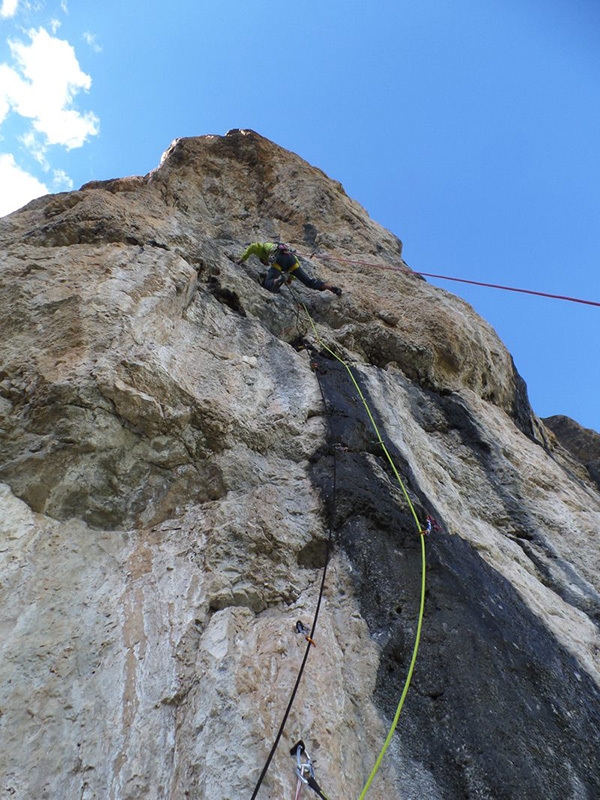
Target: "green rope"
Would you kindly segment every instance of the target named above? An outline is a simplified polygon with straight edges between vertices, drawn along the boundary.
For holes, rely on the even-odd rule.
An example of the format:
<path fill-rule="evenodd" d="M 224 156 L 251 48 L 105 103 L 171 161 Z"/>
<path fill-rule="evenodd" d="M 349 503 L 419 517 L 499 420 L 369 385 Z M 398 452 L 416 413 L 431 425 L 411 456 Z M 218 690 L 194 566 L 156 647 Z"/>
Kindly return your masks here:
<path fill-rule="evenodd" d="M 421 534 L 422 573 L 421 588 L 421 595 L 417 631 L 412 656 L 403 691 L 397 707 L 393 721 L 388 734 L 369 777 L 358 799 L 363 800 L 375 776 L 379 769 L 385 754 L 390 744 L 398 724 L 411 681 L 415 666 L 420 642 L 424 613 L 425 591 L 426 585 L 425 581 L 426 575 L 425 536 Z"/>
<path fill-rule="evenodd" d="M 317 330 L 316 325 L 305 304 L 301 302 L 316 338 L 322 348 L 332 355 L 335 359 L 345 367 L 357 391 L 381 446 L 407 502 L 417 527 L 421 541 L 421 591 L 417 630 L 411 660 L 403 690 L 389 731 L 371 772 L 358 800 L 363 800 L 380 767 L 386 752 L 390 744 L 398 724 L 411 681 L 417 659 L 423 623 L 426 587 L 426 562 L 425 539 L 418 517 L 405 485 L 383 440 L 370 408 L 349 364 L 340 356 L 323 342 Z"/>

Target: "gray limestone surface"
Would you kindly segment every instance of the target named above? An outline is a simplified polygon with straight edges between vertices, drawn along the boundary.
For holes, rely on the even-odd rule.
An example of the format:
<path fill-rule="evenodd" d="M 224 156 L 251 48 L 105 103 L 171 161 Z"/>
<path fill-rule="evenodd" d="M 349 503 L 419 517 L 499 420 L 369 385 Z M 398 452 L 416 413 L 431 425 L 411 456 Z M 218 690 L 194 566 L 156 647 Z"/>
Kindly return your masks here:
<path fill-rule="evenodd" d="M 249 800 L 277 732 L 308 643 L 294 630 L 298 619 L 312 626 L 330 535 L 332 547 L 318 624 L 299 692 L 258 799 L 293 797 L 297 785 L 289 748 L 301 737 L 314 760 L 317 779 L 330 798 L 359 796 L 382 745 L 404 686 L 417 628 L 421 578 L 420 535 L 347 370 L 322 347 L 324 343 L 348 361 L 421 521 L 432 515 L 441 529 L 428 534 L 425 614 L 417 665 L 396 734 L 367 795 L 368 799 L 596 800 L 600 795 L 600 494 L 593 473 L 536 417 L 510 355 L 494 331 L 467 303 L 415 276 L 402 260 L 402 245 L 320 170 L 251 131 L 235 130 L 225 135 L 175 140 L 151 174 L 88 184 L 77 191 L 39 198 L 0 223 L 0 798 L 64 800 Z M 305 269 L 343 288 L 341 297 L 295 285 L 274 295 L 261 288 L 259 261 L 235 262 L 250 241 L 286 241 L 297 250 Z"/>

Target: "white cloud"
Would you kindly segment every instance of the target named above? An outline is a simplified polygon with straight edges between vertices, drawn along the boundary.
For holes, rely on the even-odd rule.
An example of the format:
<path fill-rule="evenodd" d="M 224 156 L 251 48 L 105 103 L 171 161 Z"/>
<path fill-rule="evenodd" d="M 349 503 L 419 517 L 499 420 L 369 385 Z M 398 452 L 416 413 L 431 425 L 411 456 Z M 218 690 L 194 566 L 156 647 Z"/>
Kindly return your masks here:
<path fill-rule="evenodd" d="M 19 140 L 26 150 L 41 166 L 46 172 L 51 168 L 47 158 L 47 147 L 34 130 L 31 130 L 21 136 Z"/>
<path fill-rule="evenodd" d="M 0 17 L 5 18 L 13 17 L 16 13 L 19 4 L 19 0 L 3 0 L 2 4 L 0 8 Z"/>
<path fill-rule="evenodd" d="M 82 71 L 73 48 L 68 42 L 51 36 L 44 28 L 29 31 L 30 44 L 12 41 L 9 45 L 16 67 L 5 64 L 0 65 L 0 124 L 11 110 L 21 116 L 32 120 L 32 129 L 44 139 L 38 145 L 60 145 L 70 149 L 82 146 L 89 137 L 97 134 L 99 130 L 99 119 L 91 112 L 80 113 L 71 106 L 78 92 L 90 90 L 91 77 Z"/>
<path fill-rule="evenodd" d="M 5 64 L 0 64 L 0 125 L 4 121 L 10 110 L 12 103 L 11 98 L 17 95 L 19 90 L 19 78 L 16 72 Z"/>
<path fill-rule="evenodd" d="M 48 193 L 48 188 L 34 177 L 20 168 L 11 154 L 0 154 L 0 217 L 16 210 L 31 200 Z"/>
<path fill-rule="evenodd" d="M 92 49 L 96 53 L 102 52 L 102 47 L 97 43 L 95 34 L 86 31 L 83 35 L 85 41 Z"/>
<path fill-rule="evenodd" d="M 52 166 L 49 151 L 53 145 L 69 150 L 80 147 L 91 137 L 99 133 L 99 120 L 93 112 L 80 112 L 74 105 L 79 94 L 88 91 L 91 85 L 91 77 L 81 69 L 74 49 L 69 42 L 54 35 L 60 26 L 59 20 L 53 20 L 49 27 L 29 30 L 26 39 L 8 41 L 11 60 L 0 64 L 0 129 L 9 115 L 20 116 L 30 124 L 14 143 L 36 161 L 46 175 L 43 182 L 17 164 L 14 154 L 0 152 L 0 215 L 4 215 L 19 208 L 29 201 L 50 191 L 48 185 L 54 191 L 71 190 L 74 184 L 67 173 Z M 19 0 L 0 0 L 0 18 L 15 14 L 19 5 Z M 85 38 L 90 48 L 99 49 L 92 34 L 86 34 Z M 67 14 L 66 1 L 60 7 Z"/>
<path fill-rule="evenodd" d="M 69 191 L 73 189 L 73 182 L 71 178 L 62 170 L 53 170 L 53 177 L 52 182 L 54 191 Z"/>

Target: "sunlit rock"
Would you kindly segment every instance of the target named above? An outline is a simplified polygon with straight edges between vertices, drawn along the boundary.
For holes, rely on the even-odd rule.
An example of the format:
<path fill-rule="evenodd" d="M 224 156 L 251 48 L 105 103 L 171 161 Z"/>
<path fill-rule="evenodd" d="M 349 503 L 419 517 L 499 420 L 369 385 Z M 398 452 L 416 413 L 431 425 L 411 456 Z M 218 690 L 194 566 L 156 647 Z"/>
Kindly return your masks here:
<path fill-rule="evenodd" d="M 0 623 L 0 797 L 29 798 L 250 798 L 285 710 L 307 644 L 295 622 L 312 625 L 331 528 L 333 546 L 317 630 L 299 693 L 258 798 L 292 797 L 297 783 L 289 748 L 302 737 L 315 762 L 319 782 L 330 797 L 358 797 L 379 752 L 404 685 L 416 631 L 421 575 L 419 532 L 346 369 L 322 350 L 321 340 L 349 361 L 423 525 L 430 514 L 441 528 L 427 536 L 427 598 L 417 667 L 394 741 L 368 794 L 369 798 L 594 798 L 600 796 L 600 496 L 592 475 L 535 416 L 510 355 L 492 328 L 464 301 L 415 277 L 402 261 L 401 244 L 321 171 L 251 131 L 232 131 L 228 135 L 176 140 L 150 175 L 92 183 L 75 192 L 41 198 L 0 221 Z M 284 240 L 296 248 L 306 268 L 344 289 L 341 298 L 295 286 L 274 296 L 260 287 L 261 263 L 235 264 L 245 245 L 254 240 Z M 298 297 L 316 321 L 317 338 Z"/>

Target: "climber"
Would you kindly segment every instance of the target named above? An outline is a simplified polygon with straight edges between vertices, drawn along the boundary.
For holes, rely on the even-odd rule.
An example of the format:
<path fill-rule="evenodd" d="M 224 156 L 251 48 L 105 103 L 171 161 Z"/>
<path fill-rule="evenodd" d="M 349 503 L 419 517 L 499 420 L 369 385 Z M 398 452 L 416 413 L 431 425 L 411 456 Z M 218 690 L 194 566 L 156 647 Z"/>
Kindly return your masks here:
<path fill-rule="evenodd" d="M 290 282 L 295 278 L 299 279 L 306 287 L 319 291 L 328 290 L 340 297 L 342 290 L 332 284 L 310 276 L 303 270 L 298 259 L 290 248 L 286 244 L 267 242 L 263 243 L 257 242 L 249 245 L 237 262 L 240 266 L 252 255 L 256 255 L 263 264 L 269 268 L 264 278 L 263 284 L 264 288 L 272 292 L 278 293 L 282 285 Z"/>

